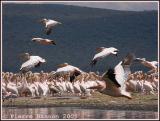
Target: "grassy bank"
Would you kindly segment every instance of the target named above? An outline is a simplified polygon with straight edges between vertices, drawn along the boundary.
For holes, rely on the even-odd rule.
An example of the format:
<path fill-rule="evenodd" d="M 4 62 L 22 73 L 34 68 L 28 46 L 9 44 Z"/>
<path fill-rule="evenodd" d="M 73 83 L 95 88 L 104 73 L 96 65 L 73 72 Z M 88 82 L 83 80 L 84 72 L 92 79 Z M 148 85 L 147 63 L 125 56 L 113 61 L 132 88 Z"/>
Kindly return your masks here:
<path fill-rule="evenodd" d="M 12 102 L 9 100 L 5 100 L 2 104 L 3 107 L 16 107 L 20 108 L 29 107 L 52 107 L 73 107 L 92 108 L 108 109 L 125 110 L 146 110 L 157 111 L 158 109 L 158 96 L 156 95 L 144 95 L 135 93 L 131 95 L 133 95 L 133 99 L 130 100 L 125 98 L 116 98 L 98 93 L 99 92 L 95 92 L 90 98 L 85 99 L 77 98 L 79 97 L 73 98 L 68 98 L 58 97 L 60 98 L 54 97 L 48 97 L 44 98 L 44 97 L 36 99 L 34 99 L 30 97 L 24 97 L 13 99 Z"/>

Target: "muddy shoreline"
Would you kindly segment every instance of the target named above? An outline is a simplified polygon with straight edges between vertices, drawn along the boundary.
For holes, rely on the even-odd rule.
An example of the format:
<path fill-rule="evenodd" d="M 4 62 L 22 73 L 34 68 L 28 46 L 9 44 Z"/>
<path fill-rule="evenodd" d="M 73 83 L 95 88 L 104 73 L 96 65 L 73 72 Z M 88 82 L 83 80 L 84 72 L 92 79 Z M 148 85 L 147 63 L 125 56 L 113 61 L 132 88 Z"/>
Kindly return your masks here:
<path fill-rule="evenodd" d="M 133 95 L 133 99 L 129 100 L 129 99 L 118 97 L 120 98 L 115 98 L 110 96 L 99 94 L 101 93 L 95 93 L 92 97 L 84 99 L 82 99 L 79 97 L 63 97 L 65 96 L 59 97 L 50 97 L 42 98 L 44 97 L 34 99 L 30 97 L 21 97 L 14 99 L 10 100 L 6 100 L 2 102 L 2 109 L 5 108 L 40 108 L 61 107 L 73 107 L 87 109 L 95 109 L 114 110 L 127 110 L 150 111 L 158 111 L 158 96 L 154 95 L 143 95 L 135 93 Z"/>
<path fill-rule="evenodd" d="M 122 105 L 100 105 L 96 104 L 88 105 L 82 104 L 84 105 L 78 104 L 62 104 L 60 105 L 54 104 L 52 105 L 3 105 L 2 108 L 44 108 L 59 107 L 73 107 L 87 109 L 95 109 L 110 110 L 133 110 L 134 112 L 134 110 L 138 111 L 136 110 L 141 111 L 156 111 L 157 113 L 158 109 L 158 106 L 156 105 L 144 105 L 134 104 L 124 105 L 126 106 Z"/>

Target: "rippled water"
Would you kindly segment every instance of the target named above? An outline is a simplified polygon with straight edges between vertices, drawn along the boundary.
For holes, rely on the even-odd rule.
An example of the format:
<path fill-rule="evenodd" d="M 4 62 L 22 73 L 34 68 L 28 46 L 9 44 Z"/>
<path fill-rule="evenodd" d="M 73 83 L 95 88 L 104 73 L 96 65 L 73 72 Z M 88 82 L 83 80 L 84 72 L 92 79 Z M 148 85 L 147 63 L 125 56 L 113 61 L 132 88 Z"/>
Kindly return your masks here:
<path fill-rule="evenodd" d="M 120 110 L 118 111 L 114 110 L 110 110 L 92 109 L 83 109 L 75 107 L 55 107 L 51 108 L 2 108 L 2 118 L 5 119 L 157 119 L 158 117 L 158 112 L 148 111 L 126 111 Z"/>

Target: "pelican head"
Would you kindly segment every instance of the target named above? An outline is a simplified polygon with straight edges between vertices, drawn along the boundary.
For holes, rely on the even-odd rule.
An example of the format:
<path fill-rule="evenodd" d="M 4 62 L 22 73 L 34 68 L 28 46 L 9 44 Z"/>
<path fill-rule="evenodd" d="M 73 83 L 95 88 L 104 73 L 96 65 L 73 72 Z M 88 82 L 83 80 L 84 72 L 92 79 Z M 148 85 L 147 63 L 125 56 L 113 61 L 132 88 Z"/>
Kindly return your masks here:
<path fill-rule="evenodd" d="M 44 23 L 48 20 L 45 18 L 42 19 L 37 22 Z"/>
<path fill-rule="evenodd" d="M 112 48 L 112 54 L 113 54 L 117 56 L 117 55 L 119 51 L 119 50 L 113 47 Z"/>

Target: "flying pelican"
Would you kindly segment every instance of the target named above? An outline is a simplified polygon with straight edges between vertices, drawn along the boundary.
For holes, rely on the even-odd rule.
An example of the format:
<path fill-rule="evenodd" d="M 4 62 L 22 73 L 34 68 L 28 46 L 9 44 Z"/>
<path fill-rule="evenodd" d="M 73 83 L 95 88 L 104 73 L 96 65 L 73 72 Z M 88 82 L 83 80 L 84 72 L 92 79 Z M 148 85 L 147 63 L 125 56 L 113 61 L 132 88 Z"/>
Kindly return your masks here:
<path fill-rule="evenodd" d="M 106 73 L 105 72 L 102 76 L 101 82 L 100 80 L 95 81 L 98 83 L 93 86 L 89 87 L 89 89 L 96 89 L 100 92 L 104 94 L 116 97 L 125 97 L 129 99 L 131 99 L 132 98 L 130 93 L 126 91 L 126 85 L 125 81 L 127 80 L 128 76 L 128 72 L 127 72 L 129 67 L 130 67 L 132 62 L 134 58 L 134 55 L 132 54 L 128 54 L 124 59 L 124 60 L 119 62 L 118 65 L 116 65 L 114 69 L 109 69 Z"/>
<path fill-rule="evenodd" d="M 45 25 L 45 29 L 47 29 L 45 31 L 48 36 L 51 32 L 54 26 L 59 25 L 57 24 L 62 24 L 62 23 L 54 20 L 43 18 L 45 19 L 43 19 L 39 21 Z"/>
<path fill-rule="evenodd" d="M 50 44 L 56 45 L 56 44 L 53 40 L 40 38 L 32 38 L 32 41 L 35 42 L 36 42 L 43 45 L 52 45 Z"/>
<path fill-rule="evenodd" d="M 111 54 L 113 54 L 117 56 L 117 54 L 119 50 L 113 47 L 106 48 L 104 47 L 99 47 L 101 48 L 97 48 L 96 51 L 99 53 L 95 54 L 95 55 L 91 62 L 91 66 L 94 66 L 97 62 L 99 60 Z"/>
<path fill-rule="evenodd" d="M 65 73 L 69 72 L 70 74 L 70 81 L 72 82 L 75 78 L 76 76 L 80 75 L 83 71 L 76 67 L 68 64 L 69 63 L 66 63 L 58 65 L 59 68 L 56 70 L 57 75 L 59 73 Z"/>
<path fill-rule="evenodd" d="M 56 72 L 69 72 L 77 70 L 77 71 L 82 72 L 80 69 L 74 66 L 70 65 L 67 63 L 62 63 L 64 64 L 59 64 L 58 66 L 58 70 L 57 68 Z"/>
<path fill-rule="evenodd" d="M 20 71 L 25 72 L 30 71 L 28 70 L 34 67 L 39 67 L 41 64 L 46 62 L 47 61 L 39 56 L 30 56 L 29 53 L 24 53 L 26 54 L 21 54 L 21 58 L 23 58 L 23 60 L 27 61 L 25 62 L 21 65 Z"/>
<path fill-rule="evenodd" d="M 151 62 L 146 60 L 145 58 L 137 58 L 133 61 L 138 62 L 139 62 L 143 65 L 151 69 L 152 70 L 153 70 L 157 69 L 158 63 L 157 61 L 151 61 Z"/>

